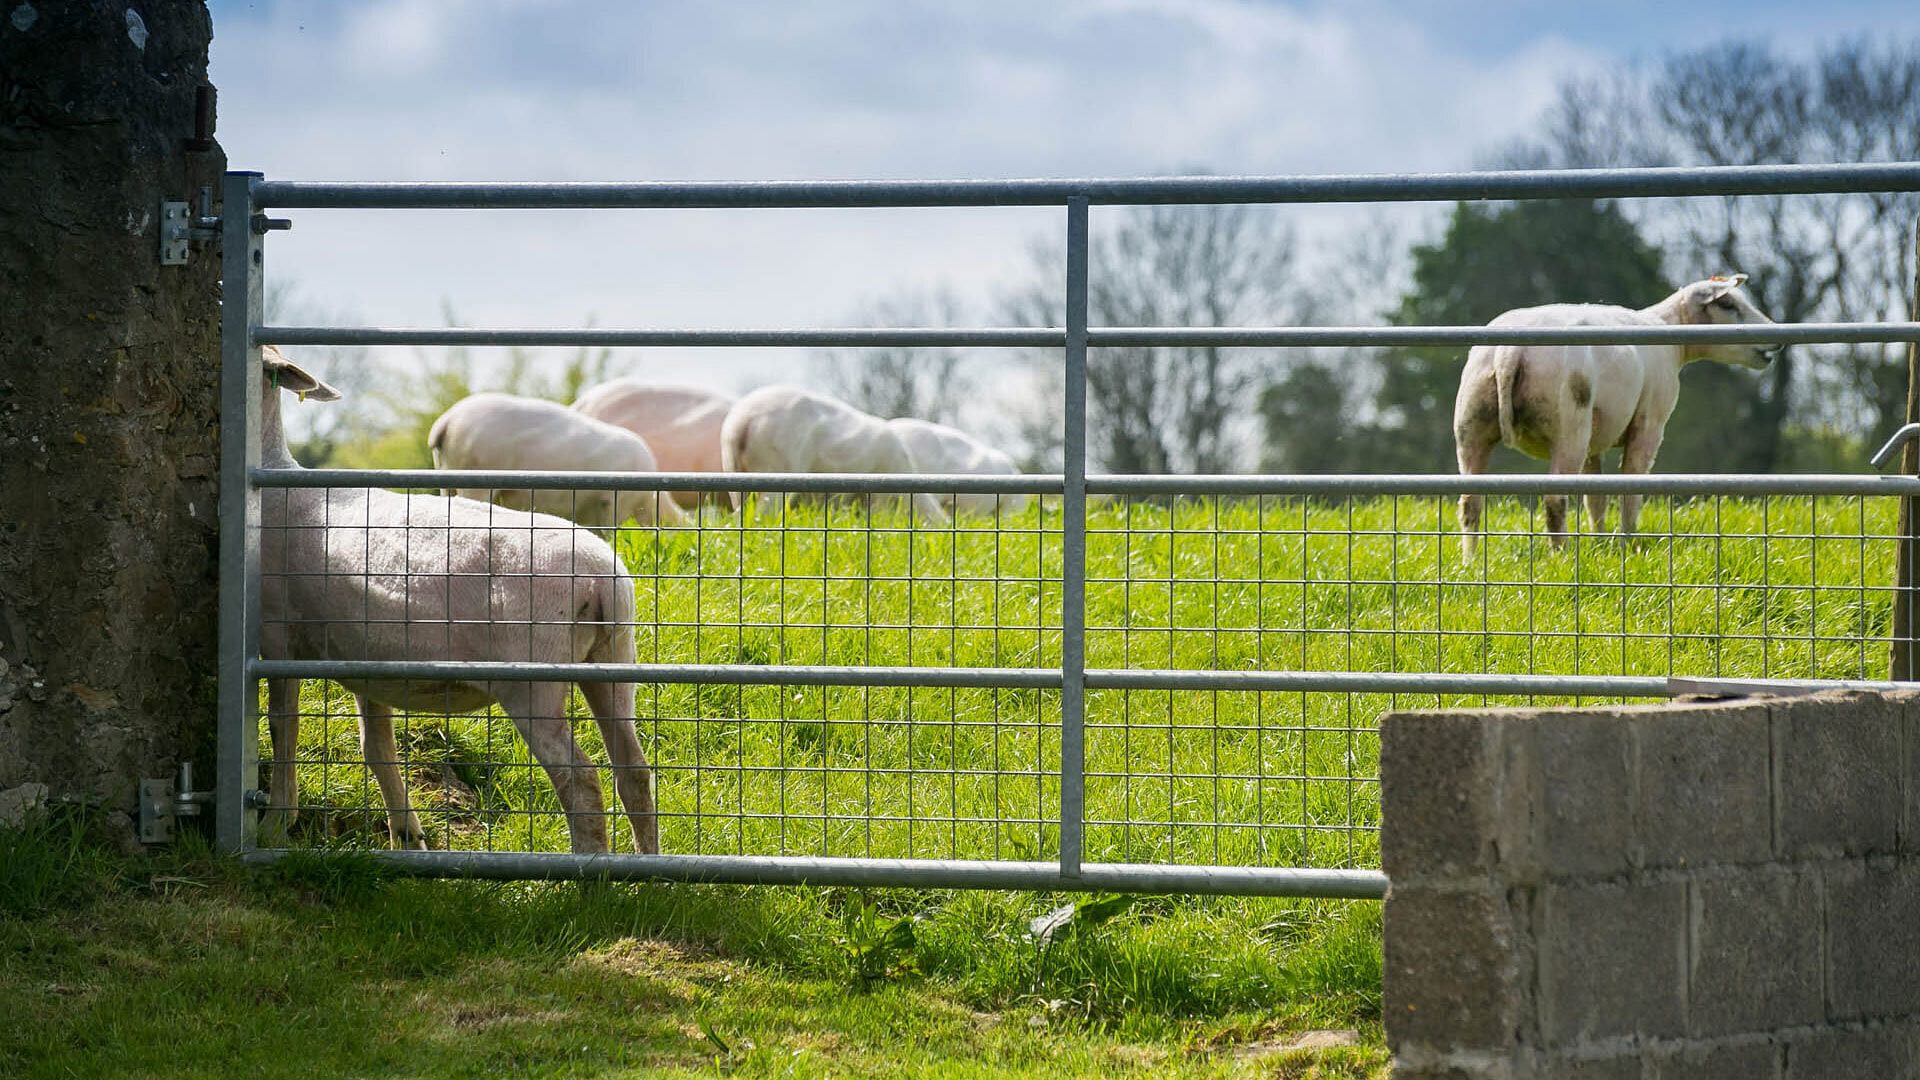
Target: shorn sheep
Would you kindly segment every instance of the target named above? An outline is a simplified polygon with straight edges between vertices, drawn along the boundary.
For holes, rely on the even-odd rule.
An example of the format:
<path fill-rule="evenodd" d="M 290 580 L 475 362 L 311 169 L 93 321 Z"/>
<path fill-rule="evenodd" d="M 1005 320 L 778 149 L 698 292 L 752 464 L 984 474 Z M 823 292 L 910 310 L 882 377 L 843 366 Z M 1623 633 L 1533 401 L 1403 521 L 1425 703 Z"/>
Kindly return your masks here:
<path fill-rule="evenodd" d="M 634 584 L 613 549 L 597 536 L 560 518 L 499 508 L 463 498 L 399 493 L 377 488 L 319 489 L 269 488 L 261 492 L 261 654 L 268 659 L 379 661 L 633 662 Z M 566 715 L 568 683 L 465 679 L 410 681 L 340 679 L 357 700 L 363 753 L 382 794 L 394 848 L 425 848 L 426 836 L 408 801 L 393 730 L 394 711 L 471 712 L 500 704 L 555 787 L 575 853 L 609 850 L 607 819 L 595 762 L 579 748 Z M 615 785 L 642 854 L 658 852 L 652 773 L 635 731 L 633 683 L 585 682 L 579 684 L 612 760 Z M 296 759 L 300 680 L 269 679 L 269 721 L 274 757 L 266 835 L 283 839 L 298 806 Z M 325 401 L 340 394 L 267 346 L 261 418 L 262 463 L 269 468 L 298 469 L 283 440 L 280 390 Z"/>
<path fill-rule="evenodd" d="M 648 382 L 634 377 L 620 377 L 582 391 L 570 408 L 585 415 L 630 431 L 646 440 L 660 472 L 715 473 L 724 471 L 721 456 L 721 427 L 736 398 L 732 395 L 696 386 Z M 683 508 L 693 509 L 698 506 L 699 492 L 681 491 L 672 494 Z"/>
<path fill-rule="evenodd" d="M 907 417 L 888 420 L 887 425 L 899 434 L 907 445 L 919 472 L 937 474 L 1018 474 L 1020 470 L 1008 455 L 953 427 L 916 418 Z M 941 497 L 942 504 L 960 513 L 993 514 L 997 509 L 1009 514 L 1017 514 L 1027 506 L 1028 496 L 963 493 Z"/>
<path fill-rule="evenodd" d="M 634 433 L 550 401 L 487 391 L 467 397 L 448 408 L 431 426 L 428 443 L 437 469 L 462 469 L 627 472 L 649 473 L 658 471 L 655 455 L 646 441 Z M 641 525 L 684 525 L 686 518 L 670 494 L 653 491 L 485 489 L 448 486 L 442 492 L 568 518 L 592 528 L 610 529 L 630 519 Z"/>
<path fill-rule="evenodd" d="M 1477 345 L 1470 350 L 1456 401 L 1454 427 L 1459 470 L 1464 476 L 1485 473 L 1494 448 L 1501 443 L 1548 462 L 1552 473 L 1601 472 L 1601 455 L 1616 446 L 1622 448 L 1621 473 L 1649 473 L 1678 398 L 1681 368 L 1702 358 L 1754 369 L 1767 366 L 1776 344 L 1612 344 L 1608 345 Z M 1740 290 L 1747 275 L 1735 274 L 1694 282 L 1644 310 L 1598 304 L 1558 304 L 1510 310 L 1488 324 L 1497 327 L 1542 327 L 1773 324 Z M 1464 494 L 1458 504 L 1467 557 L 1474 556 L 1484 497 Z M 1564 543 L 1567 498 L 1556 495 L 1544 497 L 1546 525 L 1555 547 Z M 1642 497 L 1621 495 L 1621 534 L 1635 531 Z M 1587 507 L 1594 532 L 1605 532 L 1607 496 L 1588 494 Z"/>
<path fill-rule="evenodd" d="M 792 386 L 780 385 L 759 388 L 742 397 L 729 412 L 722 427 L 723 466 L 730 472 L 805 473 L 913 473 L 919 470 L 909 446 L 887 422 L 834 398 Z M 944 524 L 948 519 L 937 498 L 925 492 L 911 495 L 912 506 L 927 521 Z M 904 501 L 905 495 L 876 496 L 875 503 Z M 734 492 L 735 507 L 743 500 Z"/>

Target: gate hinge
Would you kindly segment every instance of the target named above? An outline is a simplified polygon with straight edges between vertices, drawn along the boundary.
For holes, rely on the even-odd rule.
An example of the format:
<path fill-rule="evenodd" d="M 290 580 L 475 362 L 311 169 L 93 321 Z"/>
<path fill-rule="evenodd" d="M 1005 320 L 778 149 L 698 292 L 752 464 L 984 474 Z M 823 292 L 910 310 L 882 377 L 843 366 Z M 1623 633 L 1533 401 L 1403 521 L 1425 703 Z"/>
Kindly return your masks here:
<path fill-rule="evenodd" d="M 147 778 L 140 782 L 139 838 L 142 843 L 159 844 L 173 842 L 177 818 L 201 816 L 203 806 L 213 803 L 214 793 L 210 791 L 197 792 L 193 790 L 193 770 L 191 762 L 182 762 L 178 768 L 177 778 Z"/>
<path fill-rule="evenodd" d="M 199 210 L 197 216 L 186 201 L 162 201 L 160 208 L 160 261 L 162 265 L 185 265 L 188 261 L 192 242 L 206 243 L 217 239 L 220 233 L 220 219 L 213 214 L 213 199 L 211 187 L 202 187 L 199 194 Z"/>

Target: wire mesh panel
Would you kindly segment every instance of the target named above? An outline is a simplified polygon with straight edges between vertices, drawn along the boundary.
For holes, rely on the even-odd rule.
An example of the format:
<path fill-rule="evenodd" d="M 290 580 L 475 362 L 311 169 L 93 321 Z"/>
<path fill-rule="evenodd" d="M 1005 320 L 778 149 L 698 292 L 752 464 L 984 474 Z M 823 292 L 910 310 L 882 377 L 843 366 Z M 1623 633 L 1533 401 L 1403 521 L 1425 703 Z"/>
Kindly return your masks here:
<path fill-rule="evenodd" d="M 1576 531 L 1558 545 L 1542 531 L 1537 497 L 1490 499 L 1480 544 L 1469 555 L 1448 495 L 1232 495 L 1098 500 L 1087 516 L 1087 660 L 1093 671 L 1301 672 L 1865 680 L 1877 677 L 1891 612 L 1896 500 L 1862 495 L 1651 496 L 1634 537 Z M 634 678 L 635 714 L 654 771 L 661 850 L 686 855 L 1033 861 L 1059 856 L 1061 703 L 1058 688 L 655 681 Z M 677 524 L 625 525 L 608 533 L 636 596 L 629 625 L 641 666 L 1036 669 L 1060 664 L 1061 530 L 1057 497 L 1013 497 L 936 523 L 865 499 L 704 501 Z M 1627 697 L 1187 689 L 1095 688 L 1086 695 L 1086 858 L 1098 862 L 1367 870 L 1378 865 L 1378 717 L 1387 709 L 1499 703 L 1576 704 Z M 567 851 L 567 821 L 544 770 L 498 705 L 470 714 L 423 689 L 418 707 L 397 717 L 392 753 L 427 846 L 452 851 Z M 292 843 L 385 843 L 388 828 L 378 775 L 364 760 L 358 708 L 339 684 L 312 680 L 301 693 L 302 741 L 285 756 L 263 735 L 265 771 L 287 763 L 300 772 L 303 810 Z M 577 689 L 558 716 L 595 763 L 615 849 L 633 850 L 595 718 Z M 375 590 L 438 580 L 445 563 L 434 561 L 364 583 Z"/>
<path fill-rule="evenodd" d="M 1777 343 L 1920 341 L 1920 323 L 1597 327 L 1089 327 L 1088 206 L 1095 204 L 1621 197 L 1920 190 L 1920 164 L 1365 177 L 765 184 L 295 185 L 230 174 L 222 223 L 230 305 L 223 327 L 221 790 L 215 816 L 222 847 L 269 857 L 289 845 L 397 846 L 396 862 L 414 872 L 1381 896 L 1377 717 L 1393 707 L 1654 700 L 1715 680 L 1789 686 L 1878 685 L 1896 601 L 1897 498 L 1920 494 L 1920 481 L 1853 477 L 1088 477 L 1085 359 L 1099 348 Z M 455 527 L 448 499 L 427 493 L 397 521 L 361 511 L 393 489 L 439 489 L 447 474 L 261 468 L 261 344 L 942 347 L 1060 350 L 1064 472 L 1026 478 L 473 472 L 459 479 L 484 499 L 520 493 L 597 530 L 511 515 Z M 260 207 L 674 207 L 1018 205 L 1065 209 L 1064 318 L 1054 327 L 779 330 L 519 330 L 262 326 Z M 684 506 L 616 523 L 590 506 L 662 491 L 700 493 Z M 1545 533 L 1542 498 L 1588 501 L 1589 522 L 1562 538 Z M 1645 497 L 1635 537 L 1604 533 L 1604 501 Z M 1461 496 L 1489 499 L 1475 545 L 1455 525 Z M 288 605 L 283 592 L 317 580 L 331 601 Z"/>

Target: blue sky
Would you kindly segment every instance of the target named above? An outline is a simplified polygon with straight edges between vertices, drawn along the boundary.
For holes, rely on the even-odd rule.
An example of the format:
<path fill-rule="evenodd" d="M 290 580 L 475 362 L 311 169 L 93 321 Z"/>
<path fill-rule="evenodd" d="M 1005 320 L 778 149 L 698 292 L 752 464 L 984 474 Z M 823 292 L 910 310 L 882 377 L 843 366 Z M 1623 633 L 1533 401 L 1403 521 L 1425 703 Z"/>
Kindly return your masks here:
<path fill-rule="evenodd" d="M 1530 128 L 1563 77 L 1732 36 L 1794 49 L 1865 33 L 1920 33 L 1920 4 L 1755 2 L 1736 4 L 1434 2 L 1257 3 L 1246 0 L 973 0 L 955 3 L 748 0 L 740 3 L 602 3 L 411 0 L 298 4 L 214 2 L 213 78 L 220 91 L 219 137 L 233 165 L 282 179 L 601 180 L 1137 175 L 1203 168 L 1225 174 L 1469 169 L 1490 150 Z M 293 232 L 272 234 L 268 271 L 294 283 L 307 305 L 374 323 L 437 324 L 449 302 L 465 322 L 486 325 L 762 326 L 843 324 L 879 295 L 945 286 L 980 308 L 1028 266 L 1030 237 L 1058 233 L 1057 213 L 1032 210 L 493 213 L 296 212 Z M 718 359 L 657 351 L 630 357 L 633 367 L 725 386 L 781 374 L 799 356 L 729 355 Z"/>

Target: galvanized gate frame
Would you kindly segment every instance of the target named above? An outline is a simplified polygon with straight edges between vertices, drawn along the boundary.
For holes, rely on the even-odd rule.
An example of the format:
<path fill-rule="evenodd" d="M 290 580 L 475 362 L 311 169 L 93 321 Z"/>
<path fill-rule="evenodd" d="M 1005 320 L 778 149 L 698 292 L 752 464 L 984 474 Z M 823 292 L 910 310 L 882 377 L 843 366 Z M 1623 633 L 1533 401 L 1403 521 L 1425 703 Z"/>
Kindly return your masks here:
<path fill-rule="evenodd" d="M 1092 863 L 1084 862 L 1084 701 L 1088 689 L 1258 690 L 1657 697 L 1693 692 L 1896 687 L 1883 681 L 1762 680 L 1732 684 L 1644 677 L 1272 671 L 1089 669 L 1085 665 L 1086 495 L 1613 494 L 1920 495 L 1920 478 L 1861 476 L 1172 476 L 1086 474 L 1086 365 L 1088 348 L 1115 346 L 1319 346 L 1725 342 L 1821 343 L 1918 341 L 1920 323 L 1542 329 L 1470 327 L 1089 327 L 1088 322 L 1088 222 L 1090 205 L 1431 201 L 1920 191 L 1920 163 L 1290 177 L 715 183 L 310 183 L 269 181 L 250 171 L 227 174 L 221 216 L 223 247 L 220 656 L 215 834 L 219 848 L 259 863 L 285 856 L 257 846 L 259 679 L 277 676 L 534 679 L 849 686 L 1030 687 L 1060 691 L 1059 858 L 1027 862 L 732 855 L 622 855 L 433 851 L 379 852 L 397 870 L 430 876 L 1077 890 L 1379 898 L 1388 880 L 1370 870 Z M 1065 473 L 1008 477 L 742 474 L 475 473 L 473 486 L 631 489 L 981 492 L 1058 495 L 1063 509 L 1061 657 L 1059 668 L 910 668 L 651 664 L 495 664 L 266 661 L 259 658 L 260 494 L 263 487 L 439 486 L 432 471 L 271 470 L 260 467 L 260 345 L 945 346 L 1063 349 Z M 319 328 L 263 325 L 264 233 L 285 224 L 263 216 L 274 208 L 697 208 L 1015 206 L 1064 207 L 1066 259 L 1064 325 L 1046 328 L 745 330 Z"/>

